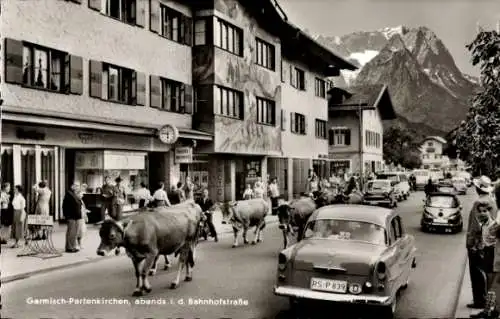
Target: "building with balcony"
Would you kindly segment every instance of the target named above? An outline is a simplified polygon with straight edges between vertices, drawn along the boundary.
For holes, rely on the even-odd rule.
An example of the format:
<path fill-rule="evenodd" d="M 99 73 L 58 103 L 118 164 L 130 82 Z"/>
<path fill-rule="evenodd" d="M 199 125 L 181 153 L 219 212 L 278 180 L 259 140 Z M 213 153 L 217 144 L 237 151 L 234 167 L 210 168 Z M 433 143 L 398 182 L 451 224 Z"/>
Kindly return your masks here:
<path fill-rule="evenodd" d="M 328 136 L 330 167 L 330 172 L 334 174 L 342 173 L 365 174 L 378 171 L 383 169 L 383 120 L 395 120 L 396 116 L 388 88 L 384 85 L 351 87 L 346 90 L 338 88 L 333 88 L 328 91 L 329 97 L 329 107 Z"/>
<path fill-rule="evenodd" d="M 175 150 L 185 153 L 195 144 L 201 147 L 212 140 L 212 135 L 192 129 L 193 94 L 192 83 L 192 11 L 189 5 L 173 1 L 73 0 L 69 1 L 50 1 L 41 6 L 28 1 L 5 1 L 1 2 L 2 58 L 2 116 L 2 181 L 25 187 L 29 212 L 33 209 L 34 200 L 32 186 L 41 180 L 47 180 L 49 188 L 53 189 L 52 210 L 55 220 L 61 217 L 60 203 L 67 187 L 75 180 L 87 184 L 90 192 L 97 192 L 106 176 L 122 178 L 129 193 L 142 181 L 154 188 L 158 181 L 165 181 L 167 185 L 177 182 L 183 171 L 190 170 L 189 165 L 179 164 L 186 159 L 181 156 L 175 157 Z M 163 143 L 159 137 L 159 129 L 166 126 L 162 136 Z"/>
<path fill-rule="evenodd" d="M 430 136 L 425 138 L 421 146 L 421 151 L 422 167 L 425 169 L 445 169 L 450 165 L 450 161 L 447 155 L 443 155 L 443 151 L 445 147 L 447 142 L 444 138 L 437 136 Z"/>

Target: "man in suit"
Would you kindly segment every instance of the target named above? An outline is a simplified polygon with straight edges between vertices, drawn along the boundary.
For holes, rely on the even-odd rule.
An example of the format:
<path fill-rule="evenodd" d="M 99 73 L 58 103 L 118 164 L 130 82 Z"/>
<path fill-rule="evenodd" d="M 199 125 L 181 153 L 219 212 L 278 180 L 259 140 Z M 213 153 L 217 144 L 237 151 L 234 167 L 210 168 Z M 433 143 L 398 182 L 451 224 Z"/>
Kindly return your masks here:
<path fill-rule="evenodd" d="M 214 239 L 215 242 L 218 242 L 218 238 L 217 233 L 213 224 L 213 211 L 211 211 L 211 210 L 214 205 L 213 201 L 209 198 L 209 194 L 208 189 L 205 188 L 203 191 L 202 196 L 197 202 L 197 203 L 205 214 L 206 218 L 206 222 L 210 230 L 211 235 Z"/>

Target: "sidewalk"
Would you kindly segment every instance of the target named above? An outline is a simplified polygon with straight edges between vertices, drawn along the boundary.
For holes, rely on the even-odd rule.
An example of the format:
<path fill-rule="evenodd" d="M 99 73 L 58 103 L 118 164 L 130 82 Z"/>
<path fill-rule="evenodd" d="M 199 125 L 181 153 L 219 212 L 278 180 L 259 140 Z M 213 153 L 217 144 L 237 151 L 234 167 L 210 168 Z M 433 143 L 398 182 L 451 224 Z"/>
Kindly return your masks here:
<path fill-rule="evenodd" d="M 120 256 L 101 257 L 96 255 L 96 250 L 100 242 L 99 233 L 99 226 L 91 224 L 87 225 L 87 231 L 83 243 L 83 249 L 76 253 L 64 253 L 66 225 L 60 225 L 55 223 L 52 238 L 54 245 L 63 255 L 59 257 L 47 259 L 43 259 L 36 257 L 17 257 L 17 254 L 21 252 L 23 248 L 13 249 L 8 247 L 13 243 L 11 242 L 7 245 L 2 245 L 0 257 L 1 269 L 1 283 L 9 282 L 26 278 L 36 274 L 67 268 L 111 258 L 119 258 L 126 255 L 122 252 Z M 222 225 L 222 213 L 218 210 L 214 212 L 213 219 L 216 230 L 220 235 L 233 233 L 231 225 Z M 277 216 L 267 215 L 266 220 L 267 224 L 277 223 Z"/>
<path fill-rule="evenodd" d="M 471 303 L 473 299 L 472 294 L 471 282 L 470 280 L 469 269 L 468 258 L 465 258 L 465 264 L 464 273 L 460 290 L 456 309 L 455 314 L 455 318 L 470 318 L 470 315 L 480 312 L 482 310 L 467 308 L 467 304 Z"/>

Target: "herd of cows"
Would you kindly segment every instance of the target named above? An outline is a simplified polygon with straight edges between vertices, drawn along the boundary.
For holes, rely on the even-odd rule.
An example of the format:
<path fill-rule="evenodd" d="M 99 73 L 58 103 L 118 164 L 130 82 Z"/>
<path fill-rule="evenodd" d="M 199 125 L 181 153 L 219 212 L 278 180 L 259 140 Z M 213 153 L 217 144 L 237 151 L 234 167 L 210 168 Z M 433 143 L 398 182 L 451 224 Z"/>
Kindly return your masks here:
<path fill-rule="evenodd" d="M 177 274 L 171 285 L 171 289 L 177 288 L 184 268 L 186 272 L 185 281 L 191 281 L 193 268 L 195 264 L 195 251 L 200 231 L 205 219 L 205 215 L 200 206 L 191 201 L 187 201 L 170 207 L 159 207 L 147 210 L 120 221 L 109 219 L 102 224 L 99 233 L 101 241 L 97 251 L 98 255 L 103 256 L 120 247 L 124 247 L 134 266 L 137 283 L 133 296 L 141 296 L 152 291 L 147 277 L 155 274 L 159 258 L 162 254 L 165 259 L 165 269 L 169 268 L 170 264 L 167 256 L 172 254 L 179 257 Z M 247 233 L 250 228 L 255 227 L 254 237 L 252 245 L 262 241 L 262 233 L 265 226 L 265 218 L 268 214 L 270 206 L 267 200 L 260 198 L 214 204 L 213 211 L 218 207 L 222 210 L 223 224 L 231 224 L 234 235 L 234 242 L 232 247 L 238 247 L 238 237 L 241 232 L 245 244 L 250 243 L 247 239 Z M 316 192 L 313 197 L 305 197 L 293 200 L 288 203 L 282 203 L 277 209 L 280 228 L 283 232 L 284 247 L 287 248 L 289 235 L 294 235 L 294 228 L 297 228 L 297 238 L 301 238 L 304 230 L 306 221 L 317 208 L 334 203 L 336 199 L 336 194 L 328 190 Z M 357 203 L 361 201 L 354 193 L 348 202 Z"/>

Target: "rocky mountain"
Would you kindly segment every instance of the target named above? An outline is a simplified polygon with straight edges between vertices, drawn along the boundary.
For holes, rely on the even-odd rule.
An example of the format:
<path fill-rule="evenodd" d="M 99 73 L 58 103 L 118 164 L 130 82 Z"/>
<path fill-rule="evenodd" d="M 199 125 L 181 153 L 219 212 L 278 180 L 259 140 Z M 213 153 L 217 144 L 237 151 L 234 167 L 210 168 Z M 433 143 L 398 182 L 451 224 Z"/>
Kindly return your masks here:
<path fill-rule="evenodd" d="M 347 59 L 360 66 L 359 70 L 352 72 L 342 72 L 342 77 L 335 79 L 334 83 L 339 86 L 381 84 L 387 84 L 398 116 L 398 124 L 415 129 L 423 135 L 443 135 L 457 126 L 460 121 L 464 119 L 469 107 L 469 99 L 478 85 L 478 79 L 462 73 L 456 65 L 453 58 L 441 40 L 429 29 L 425 27 L 411 28 L 401 26 L 394 28 L 387 28 L 380 30 L 368 32 L 357 32 L 340 37 L 330 37 L 320 36 L 316 39 Z"/>

